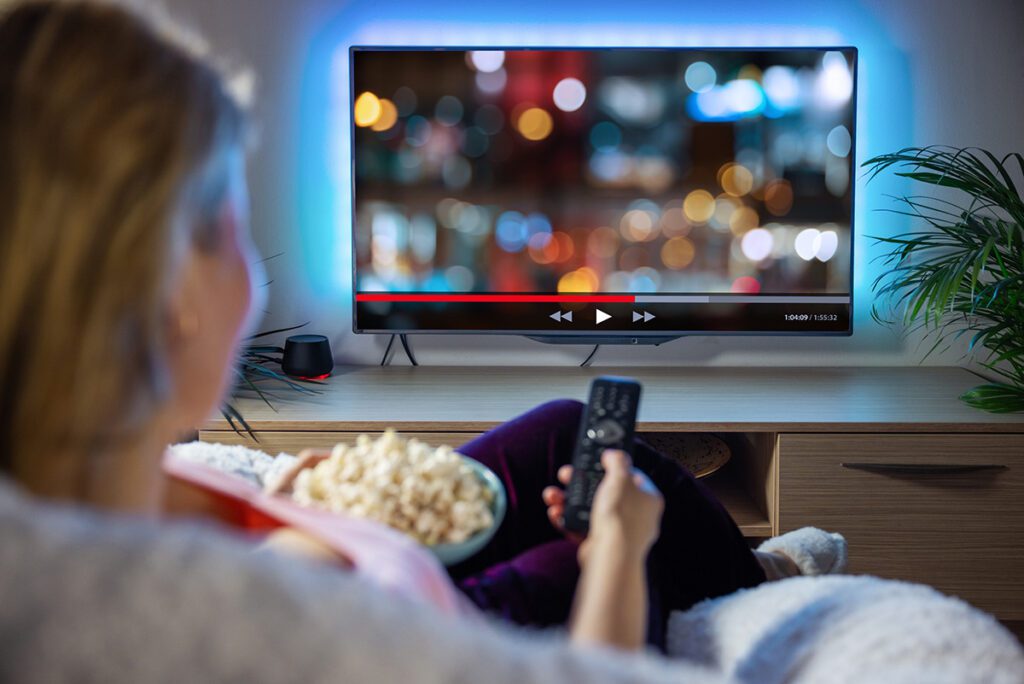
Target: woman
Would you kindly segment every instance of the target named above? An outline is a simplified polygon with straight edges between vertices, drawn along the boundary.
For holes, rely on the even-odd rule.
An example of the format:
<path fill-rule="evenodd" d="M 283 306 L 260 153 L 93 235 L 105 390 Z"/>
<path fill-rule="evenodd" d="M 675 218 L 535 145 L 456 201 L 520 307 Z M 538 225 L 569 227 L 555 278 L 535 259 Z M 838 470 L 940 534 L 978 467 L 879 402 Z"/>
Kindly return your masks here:
<path fill-rule="evenodd" d="M 0 21 L 0 466 L 7 477 L 0 484 L 0 606 L 0 674 L 25 680 L 58 678 L 115 679 L 247 678 L 300 680 L 537 681 L 556 676 L 593 682 L 715 678 L 696 667 L 580 650 L 558 639 L 541 642 L 482 622 L 453 621 L 412 603 L 390 601 L 369 583 L 333 569 L 251 555 L 249 545 L 227 534 L 156 522 L 165 490 L 160 461 L 166 446 L 206 417 L 223 394 L 237 347 L 254 309 L 255 252 L 248 236 L 243 150 L 244 115 L 215 70 L 135 16 L 109 5 L 45 1 L 15 5 Z M 570 624 L 571 642 L 637 649 L 646 638 L 645 561 L 653 544 L 649 569 L 657 604 L 665 611 L 760 582 L 765 574 L 724 512 L 694 480 L 648 449 L 634 455 L 666 495 L 664 527 L 656 544 L 663 497 L 621 452 L 605 454 L 607 473 L 595 500 L 590 535 L 580 550 L 581 571 Z M 461 587 L 479 606 L 525 622 L 548 624 L 568 620 L 577 549 L 539 519 L 558 519 L 562 500 L 550 477 L 555 460 L 538 469 L 535 458 L 567 458 L 579 406 L 564 404 L 523 418 L 546 447 L 517 438 L 515 452 L 501 453 L 515 424 L 481 437 L 467 452 L 485 461 L 501 457 L 524 472 L 507 482 L 524 501 L 486 552 L 455 571 Z M 660 644 L 661 616 L 649 637 Z M 544 568 L 559 568 L 544 586 Z"/>

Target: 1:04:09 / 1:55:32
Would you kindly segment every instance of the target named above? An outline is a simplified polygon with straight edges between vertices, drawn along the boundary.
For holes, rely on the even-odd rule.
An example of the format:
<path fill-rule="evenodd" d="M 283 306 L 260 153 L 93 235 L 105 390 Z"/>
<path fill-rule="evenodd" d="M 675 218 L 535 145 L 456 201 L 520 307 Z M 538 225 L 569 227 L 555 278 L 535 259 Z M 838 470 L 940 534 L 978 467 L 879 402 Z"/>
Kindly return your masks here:
<path fill-rule="evenodd" d="M 784 314 L 784 320 L 789 321 L 831 321 L 833 322 L 838 320 L 838 314 L 805 314 Z"/>

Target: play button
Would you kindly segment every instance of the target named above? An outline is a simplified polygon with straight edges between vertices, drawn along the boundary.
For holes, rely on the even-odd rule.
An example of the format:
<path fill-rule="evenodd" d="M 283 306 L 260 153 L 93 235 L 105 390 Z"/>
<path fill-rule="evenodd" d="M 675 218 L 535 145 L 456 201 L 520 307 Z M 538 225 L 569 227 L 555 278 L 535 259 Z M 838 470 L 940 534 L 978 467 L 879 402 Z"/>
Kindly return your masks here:
<path fill-rule="evenodd" d="M 598 308 L 595 313 L 595 318 L 596 324 L 601 324 L 612 317 Z"/>

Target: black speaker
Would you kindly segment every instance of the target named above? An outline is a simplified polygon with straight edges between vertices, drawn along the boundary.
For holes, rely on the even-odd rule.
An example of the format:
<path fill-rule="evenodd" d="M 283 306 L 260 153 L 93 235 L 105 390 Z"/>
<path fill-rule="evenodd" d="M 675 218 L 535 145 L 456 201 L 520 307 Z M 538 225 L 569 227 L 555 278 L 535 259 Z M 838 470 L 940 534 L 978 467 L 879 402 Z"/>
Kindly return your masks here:
<path fill-rule="evenodd" d="M 333 369 L 334 365 L 328 338 L 322 335 L 305 334 L 292 336 L 286 339 L 282 363 L 282 370 L 288 375 L 304 379 L 322 379 L 327 377 Z"/>

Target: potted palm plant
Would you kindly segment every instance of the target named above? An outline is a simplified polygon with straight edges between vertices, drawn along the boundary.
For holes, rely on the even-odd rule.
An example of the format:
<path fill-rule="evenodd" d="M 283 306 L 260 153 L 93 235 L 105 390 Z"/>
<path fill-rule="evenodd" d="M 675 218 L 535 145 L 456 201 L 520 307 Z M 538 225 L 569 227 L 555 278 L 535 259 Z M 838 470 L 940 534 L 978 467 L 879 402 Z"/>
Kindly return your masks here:
<path fill-rule="evenodd" d="M 908 330 L 924 330 L 933 343 L 926 355 L 967 336 L 969 352 L 980 363 L 987 381 L 960 396 L 966 404 L 992 412 L 1024 412 L 1024 199 L 1018 187 L 1024 187 L 1024 158 L 1019 152 L 1001 157 L 977 148 L 926 147 L 904 149 L 865 161 L 869 180 L 891 169 L 894 173 L 930 190 L 927 194 L 912 194 L 896 198 L 900 206 L 892 211 L 912 217 L 920 224 L 915 230 L 892 237 L 874 237 L 886 249 L 879 257 L 886 269 L 871 285 L 878 298 L 871 313 L 878 322 L 907 326 Z"/>

